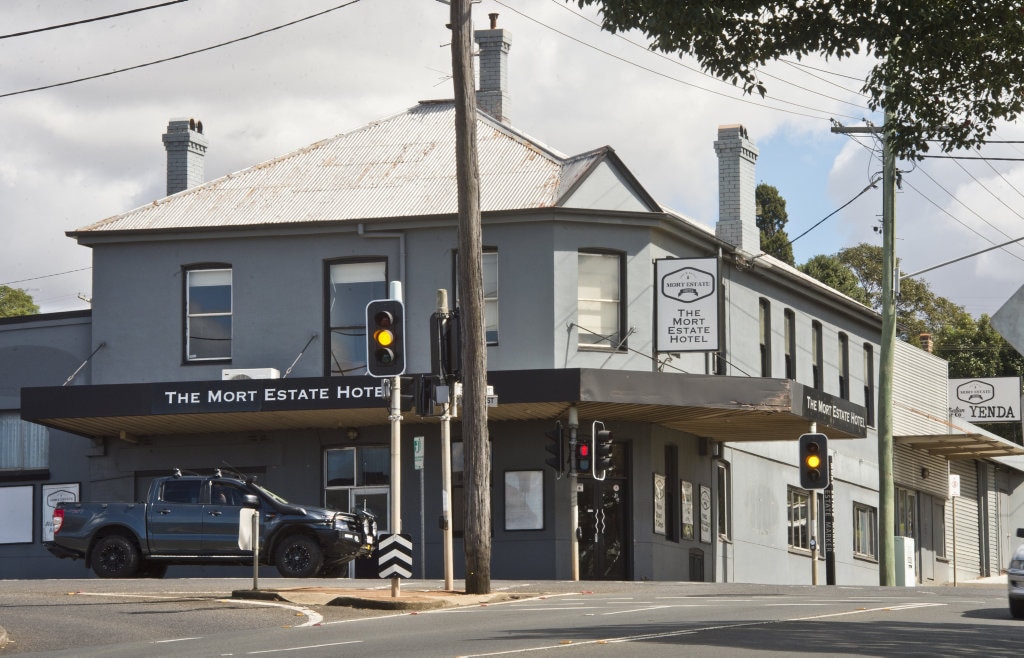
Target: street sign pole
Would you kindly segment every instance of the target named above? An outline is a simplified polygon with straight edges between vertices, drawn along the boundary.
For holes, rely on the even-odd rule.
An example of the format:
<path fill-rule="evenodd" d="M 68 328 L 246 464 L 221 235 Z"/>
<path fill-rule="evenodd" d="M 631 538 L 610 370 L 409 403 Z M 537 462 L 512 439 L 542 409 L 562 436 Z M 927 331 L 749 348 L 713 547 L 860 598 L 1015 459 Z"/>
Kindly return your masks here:
<path fill-rule="evenodd" d="M 568 480 L 570 499 L 571 536 L 570 540 L 571 554 L 571 573 L 573 581 L 579 581 L 579 542 L 578 493 L 577 488 L 578 478 L 575 466 L 575 454 L 577 442 L 577 436 L 579 424 L 577 407 L 573 404 L 569 409 L 569 417 L 568 421 L 570 441 L 570 467 Z"/>

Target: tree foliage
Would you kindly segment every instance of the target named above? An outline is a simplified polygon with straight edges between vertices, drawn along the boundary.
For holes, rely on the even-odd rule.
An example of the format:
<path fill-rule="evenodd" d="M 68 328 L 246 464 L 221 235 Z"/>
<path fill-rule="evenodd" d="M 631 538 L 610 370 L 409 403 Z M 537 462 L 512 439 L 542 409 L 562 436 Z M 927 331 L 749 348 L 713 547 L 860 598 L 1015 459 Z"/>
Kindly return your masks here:
<path fill-rule="evenodd" d="M 873 110 L 885 109 L 889 115 L 885 128 L 887 141 L 899 158 L 914 158 L 927 151 L 931 140 L 938 141 L 944 151 L 978 145 L 994 131 L 997 120 L 1014 121 L 1024 110 L 1024 5 L 1021 0 L 930 0 L 926 2 L 877 2 L 870 0 L 837 0 L 830 2 L 719 0 L 712 2 L 692 0 L 575 0 L 580 7 L 595 6 L 601 11 L 604 29 L 615 32 L 639 29 L 651 39 L 651 48 L 668 53 L 685 53 L 694 56 L 706 71 L 763 96 L 768 92 L 757 70 L 771 60 L 817 54 L 843 59 L 862 52 L 873 56 L 877 62 L 865 79 L 863 89 Z"/>
<path fill-rule="evenodd" d="M 786 202 L 775 187 L 761 182 L 755 189 L 755 195 L 757 211 L 756 221 L 760 234 L 760 242 L 761 250 L 790 265 L 794 265 L 794 257 L 791 243 L 785 228 L 788 221 L 788 214 L 786 210 Z"/>
<path fill-rule="evenodd" d="M 865 305 L 871 305 L 868 295 L 860 285 L 858 280 L 849 267 L 845 264 L 835 255 L 816 255 L 798 268 L 802 272 Z"/>
<path fill-rule="evenodd" d="M 36 314 L 39 313 L 39 308 L 34 302 L 33 297 L 23 290 L 6 286 L 0 286 L 0 317 L 11 317 Z"/>

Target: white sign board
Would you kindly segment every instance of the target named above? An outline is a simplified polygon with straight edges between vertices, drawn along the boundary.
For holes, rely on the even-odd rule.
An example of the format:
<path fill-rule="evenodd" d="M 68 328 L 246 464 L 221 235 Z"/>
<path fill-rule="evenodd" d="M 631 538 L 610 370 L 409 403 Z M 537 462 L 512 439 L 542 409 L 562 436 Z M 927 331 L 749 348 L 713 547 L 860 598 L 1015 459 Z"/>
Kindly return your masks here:
<path fill-rule="evenodd" d="M 41 488 L 42 498 L 42 541 L 47 542 L 53 540 L 53 512 L 58 502 L 75 502 L 79 500 L 79 483 L 68 483 L 66 484 L 43 484 Z"/>
<path fill-rule="evenodd" d="M 720 287 L 717 258 L 668 258 L 655 260 L 656 298 L 656 352 L 674 352 L 717 351 L 719 347 L 719 297 Z"/>
<path fill-rule="evenodd" d="M 991 378 L 956 379 L 949 380 L 949 412 L 951 417 L 968 421 L 972 423 L 1021 422 L 1021 385 L 1019 377 L 995 377 Z"/>
<path fill-rule="evenodd" d="M 949 474 L 949 497 L 952 498 L 958 497 L 961 495 L 960 484 L 960 475 L 956 474 Z"/>
<path fill-rule="evenodd" d="M 413 438 L 414 452 L 414 470 L 422 470 L 424 463 L 424 436 L 416 436 Z"/>

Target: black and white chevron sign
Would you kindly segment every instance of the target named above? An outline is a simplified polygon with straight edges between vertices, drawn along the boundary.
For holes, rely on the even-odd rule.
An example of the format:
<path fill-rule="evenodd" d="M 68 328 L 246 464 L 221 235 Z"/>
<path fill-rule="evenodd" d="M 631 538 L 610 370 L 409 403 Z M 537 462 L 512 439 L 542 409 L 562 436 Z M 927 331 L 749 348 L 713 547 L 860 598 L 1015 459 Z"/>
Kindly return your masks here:
<path fill-rule="evenodd" d="M 396 577 L 403 578 L 412 578 L 413 546 L 410 535 L 404 534 L 384 534 L 379 537 L 378 550 L 378 565 L 380 578 Z"/>

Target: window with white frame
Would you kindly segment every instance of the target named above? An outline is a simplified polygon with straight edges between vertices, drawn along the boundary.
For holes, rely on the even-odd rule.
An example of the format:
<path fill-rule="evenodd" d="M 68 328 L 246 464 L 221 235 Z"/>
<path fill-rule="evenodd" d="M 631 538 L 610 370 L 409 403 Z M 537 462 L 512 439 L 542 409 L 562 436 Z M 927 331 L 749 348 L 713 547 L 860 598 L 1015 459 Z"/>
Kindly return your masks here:
<path fill-rule="evenodd" d="M 731 504 L 730 495 L 730 476 L 731 478 L 730 466 L 727 462 L 719 461 L 716 462 L 717 478 L 717 528 L 719 537 L 724 540 L 729 540 L 731 537 L 731 519 L 730 508 Z"/>
<path fill-rule="evenodd" d="M 370 260 L 366 261 L 346 261 L 328 262 L 326 266 L 326 331 L 329 337 L 326 372 L 331 376 L 362 375 L 366 374 L 366 306 L 371 300 L 388 298 L 385 260 Z"/>
<path fill-rule="evenodd" d="M 875 427 L 875 396 L 874 373 L 873 346 L 869 343 L 863 344 L 863 363 L 864 367 L 863 371 L 864 383 L 864 403 L 866 411 L 866 424 L 871 427 Z"/>
<path fill-rule="evenodd" d="M 855 502 L 853 506 L 853 551 L 855 556 L 864 558 L 877 559 L 878 554 L 877 511 L 874 507 Z"/>
<path fill-rule="evenodd" d="M 489 345 L 498 345 L 498 323 L 499 301 L 498 266 L 498 250 L 492 247 L 484 247 L 482 255 L 482 276 L 485 332 L 485 342 Z M 456 300 L 456 306 L 459 306 L 458 273 L 458 254 L 456 253 L 453 262 L 453 278 L 455 282 Z"/>
<path fill-rule="evenodd" d="M 47 428 L 37 424 L 23 421 L 17 412 L 2 412 L 0 416 L 0 471 L 36 470 L 49 468 L 49 437 Z"/>
<path fill-rule="evenodd" d="M 790 549 L 810 551 L 811 527 L 810 511 L 811 495 L 816 495 L 806 490 L 794 487 L 788 487 L 787 492 L 788 527 L 788 545 Z M 817 529 L 815 536 L 819 544 L 824 536 L 824 516 L 822 512 L 824 506 L 823 495 L 819 493 L 816 500 L 818 512 L 816 522 Z"/>
<path fill-rule="evenodd" d="M 621 332 L 624 323 L 621 293 L 623 286 L 623 256 L 616 253 L 579 251 L 578 256 L 578 346 L 583 347 L 595 347 L 615 349 L 622 349 L 625 342 Z"/>
<path fill-rule="evenodd" d="M 232 353 L 232 271 L 229 266 L 204 269 L 189 269 L 185 271 L 186 286 L 185 315 L 185 356 L 187 361 L 230 360 Z"/>
<path fill-rule="evenodd" d="M 759 298 L 759 331 L 760 361 L 761 377 L 771 377 L 772 372 L 771 337 L 770 301 L 765 298 Z"/>
<path fill-rule="evenodd" d="M 372 445 L 326 449 L 324 458 L 325 478 L 325 503 L 328 508 L 345 511 L 364 507 L 378 517 L 378 531 L 386 531 L 390 526 L 390 492 L 391 478 L 390 447 Z"/>

